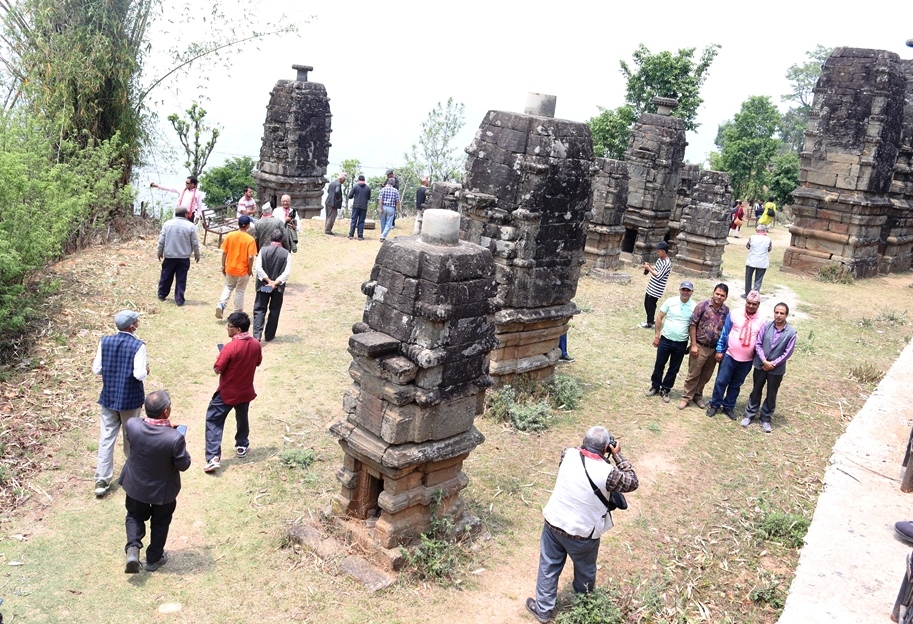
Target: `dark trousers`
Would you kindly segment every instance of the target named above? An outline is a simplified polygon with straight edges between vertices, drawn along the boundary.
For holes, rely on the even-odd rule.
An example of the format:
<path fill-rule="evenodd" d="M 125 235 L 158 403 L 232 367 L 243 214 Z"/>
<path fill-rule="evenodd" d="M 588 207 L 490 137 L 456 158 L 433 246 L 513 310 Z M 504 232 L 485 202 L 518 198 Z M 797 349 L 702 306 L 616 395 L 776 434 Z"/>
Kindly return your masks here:
<path fill-rule="evenodd" d="M 745 293 L 746 295 L 753 290 L 760 292 L 763 280 L 767 269 L 765 268 L 757 268 L 746 265 L 745 282 Z"/>
<path fill-rule="evenodd" d="M 277 329 L 280 312 L 282 307 L 284 286 L 274 289 L 269 294 L 260 290 L 263 285 L 261 281 L 257 279 L 257 289 L 254 306 L 253 331 L 254 338 L 261 340 L 261 334 L 266 341 L 270 341 L 274 339 Z"/>
<path fill-rule="evenodd" d="M 367 210 L 366 208 L 353 208 L 350 224 L 349 238 L 353 237 L 357 228 L 359 240 L 363 238 L 363 233 Z"/>
<path fill-rule="evenodd" d="M 758 368 L 753 368 L 753 387 L 746 407 L 745 416 L 754 419 L 760 410 L 760 421 L 770 423 L 775 410 L 778 391 L 783 378 L 783 374 L 775 375 Z M 767 388 L 767 394 L 762 407 L 760 399 L 766 382 Z"/>
<path fill-rule="evenodd" d="M 325 225 L 325 233 L 330 234 L 334 226 L 338 211 L 338 208 L 325 207 L 326 212 Z"/>
<path fill-rule="evenodd" d="M 742 362 L 734 360 L 730 355 L 726 354 L 721 362 L 714 387 L 710 404 L 712 407 L 734 409 L 742 385 L 752 366 L 752 360 Z"/>
<path fill-rule="evenodd" d="M 183 305 L 185 301 L 186 280 L 190 265 L 190 258 L 165 258 L 162 262 L 160 278 L 158 289 L 158 298 L 163 300 L 167 297 L 171 290 L 172 284 L 174 281 L 174 297 L 176 305 Z"/>
<path fill-rule="evenodd" d="M 688 349 L 688 341 L 672 341 L 661 335 L 657 348 L 655 364 L 651 379 L 651 387 L 668 391 L 673 387 L 684 357 Z M 663 372 L 668 362 L 669 365 L 664 377 Z"/>
<path fill-rule="evenodd" d="M 653 297 L 646 293 L 644 300 L 644 306 L 646 313 L 646 322 L 652 326 L 655 322 L 655 315 L 658 301 L 658 297 Z"/>
<path fill-rule="evenodd" d="M 150 520 L 151 538 L 146 554 L 146 563 L 157 563 L 162 557 L 173 515 L 176 508 L 176 501 L 163 505 L 158 505 L 141 502 L 127 495 L 125 505 L 127 513 L 125 522 L 127 538 L 125 550 L 130 547 L 136 547 L 142 550 L 142 541 L 146 533 L 145 522 Z"/>
<path fill-rule="evenodd" d="M 236 426 L 235 446 L 248 448 L 249 444 L 249 402 L 233 405 L 226 404 L 222 399 L 220 391 L 216 391 L 209 404 L 206 415 L 206 448 L 205 457 L 207 462 L 214 457 L 221 457 L 221 445 L 226 417 L 233 408 L 235 410 Z"/>

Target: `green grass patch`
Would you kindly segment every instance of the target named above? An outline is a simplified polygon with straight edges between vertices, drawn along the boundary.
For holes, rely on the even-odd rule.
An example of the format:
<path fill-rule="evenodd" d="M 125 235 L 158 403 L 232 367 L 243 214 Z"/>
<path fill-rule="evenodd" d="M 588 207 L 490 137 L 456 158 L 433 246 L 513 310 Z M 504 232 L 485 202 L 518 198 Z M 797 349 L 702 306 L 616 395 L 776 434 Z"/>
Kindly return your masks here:
<path fill-rule="evenodd" d="M 802 546 L 804 537 L 809 529 L 810 519 L 796 514 L 773 511 L 768 513 L 756 524 L 756 535 L 762 539 L 778 543 L 790 548 L 798 548 Z"/>
<path fill-rule="evenodd" d="M 576 596 L 570 609 L 559 614 L 556 620 L 556 624 L 623 624 L 625 620 L 620 609 L 616 604 L 614 593 L 609 590 L 597 587 L 594 591 Z"/>
<path fill-rule="evenodd" d="M 279 453 L 279 461 L 285 466 L 291 468 L 304 469 L 310 467 L 316 459 L 314 451 L 310 449 L 289 449 Z"/>

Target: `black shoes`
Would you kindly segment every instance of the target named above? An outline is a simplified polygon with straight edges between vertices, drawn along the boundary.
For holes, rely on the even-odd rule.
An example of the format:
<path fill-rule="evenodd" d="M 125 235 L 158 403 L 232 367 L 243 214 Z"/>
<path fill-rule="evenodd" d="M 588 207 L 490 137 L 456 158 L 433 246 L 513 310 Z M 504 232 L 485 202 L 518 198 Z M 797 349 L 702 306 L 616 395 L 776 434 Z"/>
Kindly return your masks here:
<path fill-rule="evenodd" d="M 654 387 L 651 387 L 645 394 L 647 397 L 651 397 L 656 395 L 659 393 L 659 389 Z"/>
<path fill-rule="evenodd" d="M 127 547 L 126 556 L 125 574 L 126 573 L 134 574 L 140 572 L 139 548 L 135 546 Z"/>
<path fill-rule="evenodd" d="M 711 404 L 707 409 L 705 414 L 709 417 L 713 417 L 719 410 L 719 408 L 715 407 Z"/>
<path fill-rule="evenodd" d="M 157 570 L 162 566 L 166 564 L 168 560 L 168 556 L 167 553 L 163 552 L 162 557 L 157 561 L 153 563 L 147 562 L 145 566 L 145 570 L 149 572 L 153 572 Z"/>
<path fill-rule="evenodd" d="M 729 418 L 734 421 L 738 419 L 732 408 L 725 408 L 725 406 L 722 410 L 725 415 Z"/>
<path fill-rule="evenodd" d="M 542 624 L 546 624 L 552 620 L 552 619 L 549 615 L 538 612 L 535 599 L 529 596 L 526 601 L 525 605 L 528 612 L 534 616 L 536 620 Z"/>

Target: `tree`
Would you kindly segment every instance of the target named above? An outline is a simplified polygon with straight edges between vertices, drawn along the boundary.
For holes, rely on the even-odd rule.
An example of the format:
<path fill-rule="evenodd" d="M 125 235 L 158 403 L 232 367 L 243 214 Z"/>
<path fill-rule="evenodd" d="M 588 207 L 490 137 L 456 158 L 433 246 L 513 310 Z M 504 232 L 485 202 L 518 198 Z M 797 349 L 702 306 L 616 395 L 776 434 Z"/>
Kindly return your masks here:
<path fill-rule="evenodd" d="M 200 176 L 200 188 L 206 195 L 207 203 L 214 206 L 237 202 L 242 197 L 244 186 L 250 186 L 256 190 L 257 186 L 253 174 L 255 164 L 253 159 L 245 156 L 233 158 L 226 161 L 224 165 L 211 168 Z"/>
<path fill-rule="evenodd" d="M 593 137 L 595 154 L 620 159 L 628 145 L 630 129 L 643 112 L 656 113 L 656 108 L 651 99 L 657 96 L 677 99 L 679 104 L 670 114 L 683 120 L 686 130 L 695 130 L 699 125 L 696 121 L 697 110 L 703 101 L 699 94 L 710 67 L 720 48 L 719 44 L 709 44 L 702 52 L 699 60 L 694 60 L 695 48 L 680 49 L 676 54 L 666 51 L 654 54 L 641 43 L 632 55 L 632 65 L 620 60 L 621 72 L 626 78 L 626 105 L 615 109 L 600 108 L 600 114 L 588 121 Z"/>
<path fill-rule="evenodd" d="M 779 126 L 780 118 L 779 112 L 767 96 L 752 96 L 742 104 L 740 112 L 736 114 L 731 122 L 726 122 L 718 135 L 717 144 L 720 149 L 719 155 L 711 155 L 711 166 L 716 169 L 730 173 L 735 196 L 741 198 L 762 197 L 769 180 L 769 167 L 781 143 L 774 136 Z"/>
<path fill-rule="evenodd" d="M 407 163 L 403 169 L 407 169 L 412 177 L 419 178 L 426 174 L 432 181 L 461 181 L 466 156 L 456 151 L 457 147 L 450 144 L 465 124 L 464 104 L 453 101 L 451 96 L 443 107 L 439 101 L 422 124 L 422 131 L 417 144 L 413 144 L 409 153 L 404 154 Z"/>
<path fill-rule="evenodd" d="M 188 119 L 186 120 L 173 113 L 167 118 L 176 132 L 187 157 L 184 164 L 192 176 L 199 177 L 205 167 L 220 134 L 219 128 L 205 125 L 203 120 L 207 111 L 194 102 L 186 112 Z M 210 132 L 210 140 L 203 143 L 206 132 Z"/>
<path fill-rule="evenodd" d="M 346 180 L 343 186 L 343 197 L 344 199 L 342 216 L 347 216 L 349 203 L 348 196 L 350 191 L 357 180 L 357 176 L 362 173 L 360 160 L 356 159 L 347 159 L 342 161 L 341 166 L 341 172 L 346 174 Z"/>
<path fill-rule="evenodd" d="M 782 117 L 780 127 L 780 136 L 784 143 L 797 152 L 801 151 L 804 144 L 804 135 L 808 122 L 808 116 L 813 98 L 813 92 L 821 72 L 823 64 L 832 53 L 834 48 L 827 48 L 819 44 L 811 51 L 805 52 L 809 60 L 801 65 L 795 64 L 789 67 L 785 77 L 790 83 L 790 93 L 781 96 L 781 102 L 791 102 L 795 103 Z"/>
<path fill-rule="evenodd" d="M 782 206 L 793 203 L 792 193 L 799 185 L 799 155 L 795 152 L 789 151 L 777 155 L 773 161 L 769 184 L 769 194 L 773 196 L 777 204 Z"/>

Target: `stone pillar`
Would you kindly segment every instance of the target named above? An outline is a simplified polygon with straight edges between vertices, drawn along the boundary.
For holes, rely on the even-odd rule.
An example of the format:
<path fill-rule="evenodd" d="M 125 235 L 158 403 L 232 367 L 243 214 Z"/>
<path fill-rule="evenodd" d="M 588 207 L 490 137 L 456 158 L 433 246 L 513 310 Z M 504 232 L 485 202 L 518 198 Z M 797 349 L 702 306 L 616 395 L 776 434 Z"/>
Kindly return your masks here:
<path fill-rule="evenodd" d="M 791 243 L 784 255 L 782 271 L 811 272 L 832 264 L 844 265 L 856 278 L 876 275 L 879 269 L 878 253 L 882 230 L 891 202 L 887 195 L 890 188 L 901 136 L 905 80 L 898 55 L 892 52 L 852 48 L 838 48 L 825 63 L 816 87 L 803 151 L 800 156 L 800 187 L 793 192 Z"/>
<path fill-rule="evenodd" d="M 469 148 L 464 187 L 460 194 L 462 238 L 489 248 L 495 259 L 500 311 L 496 315 L 498 346 L 492 353 L 489 372 L 497 384 L 509 383 L 516 374 L 526 373 L 540 379 L 551 377 L 559 355 L 558 342 L 570 318 L 579 311 L 572 301 L 575 296 L 586 237 L 585 216 L 589 212 L 592 178 L 595 172 L 590 131 L 584 123 L 489 110 Z"/>
<path fill-rule="evenodd" d="M 675 265 L 676 271 L 690 276 L 714 279 L 719 278 L 721 274 L 722 257 L 726 246 L 731 216 L 730 208 L 732 193 L 729 173 L 697 170 L 693 172 L 694 177 L 690 199 L 679 218 L 679 225 L 675 240 L 676 244 Z"/>
<path fill-rule="evenodd" d="M 587 236 L 584 255 L 588 270 L 597 269 L 612 270 L 618 268 L 622 241 L 625 230 L 622 221 L 627 205 L 628 183 L 628 172 L 625 162 L 596 157 L 595 162 L 598 168 L 593 181 L 590 218 L 587 223 Z"/>
<path fill-rule="evenodd" d="M 643 113 L 632 129 L 630 143 L 625 155 L 630 177 L 627 208 L 624 218 L 625 233 L 622 246 L 623 258 L 635 264 L 654 260 L 654 251 L 657 243 L 666 239 L 670 217 L 675 206 L 686 145 L 684 124 L 681 119 L 662 114 Z M 678 104 L 671 98 L 653 98 L 659 110 L 667 111 Z"/>
<path fill-rule="evenodd" d="M 343 465 L 336 475 L 342 487 L 334 503 L 337 513 L 368 521 L 363 528 L 370 542 L 388 550 L 408 542 L 429 529 L 432 500 L 440 496 L 438 514 L 466 520 L 459 493 L 469 483 L 461 463 L 484 438 L 473 425 L 475 416 L 483 412 L 485 390 L 492 382 L 485 369 L 489 352 L 494 346 L 495 267 L 489 250 L 459 239 L 459 213 L 426 208 L 422 234 L 388 240 L 379 250 L 369 281 L 361 287 L 367 298 L 362 322 L 355 325 L 348 346 L 353 359 L 349 372 L 354 382 L 343 399 L 344 416 L 330 427 L 344 451 Z"/>
<path fill-rule="evenodd" d="M 913 60 L 900 60 L 905 78 L 905 93 L 903 122 L 900 143 L 889 194 L 891 203 L 881 235 L 880 258 L 879 273 L 893 273 L 909 271 L 913 258 Z"/>
<path fill-rule="evenodd" d="M 296 80 L 279 80 L 270 94 L 258 167 L 258 196 L 261 203 L 268 201 L 275 207 L 284 193 L 289 195 L 299 220 L 308 219 L 320 213 L 328 163 L 328 154 L 330 145 L 331 121 L 329 102 L 324 85 L 307 81 L 307 74 L 313 67 L 293 64 L 297 74 Z"/>

